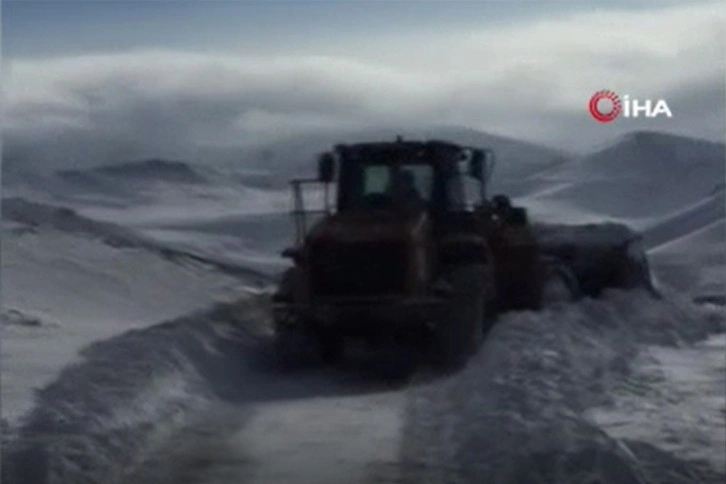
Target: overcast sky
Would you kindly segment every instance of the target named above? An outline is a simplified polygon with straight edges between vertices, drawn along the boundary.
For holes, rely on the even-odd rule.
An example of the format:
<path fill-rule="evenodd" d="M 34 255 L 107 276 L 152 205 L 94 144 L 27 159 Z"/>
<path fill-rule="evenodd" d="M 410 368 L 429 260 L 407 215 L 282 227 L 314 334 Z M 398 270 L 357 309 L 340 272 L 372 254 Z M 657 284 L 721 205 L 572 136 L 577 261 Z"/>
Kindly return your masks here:
<path fill-rule="evenodd" d="M 4 1 L 2 5 L 3 67 L 6 103 L 5 144 L 8 153 L 64 163 L 120 161 L 116 158 L 163 156 L 185 157 L 201 146 L 244 145 L 312 131 L 382 126 L 457 125 L 566 148 L 584 149 L 634 129 L 658 129 L 711 139 L 722 139 L 725 128 L 726 10 L 722 2 L 647 0 L 596 2 L 579 1 L 372 1 L 336 0 L 192 2 L 172 1 Z M 589 97 L 601 88 L 639 99 L 665 99 L 673 113 L 673 119 L 619 119 L 605 126 L 594 121 L 585 110 Z"/>

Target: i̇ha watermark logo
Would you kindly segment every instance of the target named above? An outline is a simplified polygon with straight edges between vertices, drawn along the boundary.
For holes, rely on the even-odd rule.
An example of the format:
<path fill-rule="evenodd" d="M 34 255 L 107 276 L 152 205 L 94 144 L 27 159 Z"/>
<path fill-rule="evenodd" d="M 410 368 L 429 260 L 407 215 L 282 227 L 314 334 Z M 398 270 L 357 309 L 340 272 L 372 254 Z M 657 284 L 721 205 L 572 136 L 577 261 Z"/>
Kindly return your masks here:
<path fill-rule="evenodd" d="M 599 90 L 590 99 L 588 103 L 588 109 L 592 117 L 597 121 L 603 123 L 611 122 L 621 114 L 626 118 L 638 118 L 641 112 L 646 118 L 652 118 L 663 115 L 671 119 L 672 113 L 666 101 L 661 99 L 654 102 L 649 99 L 642 101 L 635 99 L 631 99 L 628 95 L 618 96 L 615 92 L 608 90 Z"/>

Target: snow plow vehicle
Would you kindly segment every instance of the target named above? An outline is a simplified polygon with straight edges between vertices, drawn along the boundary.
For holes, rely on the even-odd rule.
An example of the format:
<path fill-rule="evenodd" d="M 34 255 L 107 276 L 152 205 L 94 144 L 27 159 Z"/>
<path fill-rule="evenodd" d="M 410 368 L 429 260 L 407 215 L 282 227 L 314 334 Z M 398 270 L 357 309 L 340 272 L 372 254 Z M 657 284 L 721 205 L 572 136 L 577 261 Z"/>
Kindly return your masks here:
<path fill-rule="evenodd" d="M 491 150 L 438 141 L 405 141 L 399 137 L 394 141 L 338 145 L 318 158 L 318 178 L 292 180 L 296 241 L 282 253 L 295 264 L 284 273 L 272 301 L 277 352 L 283 363 L 292 364 L 300 344 L 312 345 L 325 362 L 332 363 L 342 359 L 347 341 L 357 339 L 374 346 L 389 345 L 419 348 L 437 364 L 449 369 L 460 368 L 476 351 L 499 313 L 511 310 L 539 310 L 550 297 L 573 299 L 583 296 L 597 296 L 606 288 L 650 287 L 650 274 L 639 236 L 623 225 L 607 224 L 572 226 L 530 224 L 526 208 L 513 205 L 507 195 L 488 196 L 487 187 L 496 161 Z M 323 208 L 316 211 L 305 208 L 303 189 L 314 188 Z"/>

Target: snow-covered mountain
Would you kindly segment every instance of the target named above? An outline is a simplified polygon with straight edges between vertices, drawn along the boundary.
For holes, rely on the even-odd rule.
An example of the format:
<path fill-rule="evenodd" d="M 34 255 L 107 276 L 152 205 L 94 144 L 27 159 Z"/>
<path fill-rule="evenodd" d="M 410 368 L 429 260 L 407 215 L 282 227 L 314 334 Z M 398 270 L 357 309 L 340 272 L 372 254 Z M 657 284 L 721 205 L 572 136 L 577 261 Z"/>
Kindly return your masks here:
<path fill-rule="evenodd" d="M 726 173 L 726 152 L 724 144 L 655 132 L 636 132 L 621 137 L 610 145 L 542 174 L 541 178 L 542 184 L 556 187 L 546 191 L 538 198 L 551 201 L 562 201 L 597 214 L 624 218 L 661 217 L 707 198 L 718 184 L 722 184 Z"/>

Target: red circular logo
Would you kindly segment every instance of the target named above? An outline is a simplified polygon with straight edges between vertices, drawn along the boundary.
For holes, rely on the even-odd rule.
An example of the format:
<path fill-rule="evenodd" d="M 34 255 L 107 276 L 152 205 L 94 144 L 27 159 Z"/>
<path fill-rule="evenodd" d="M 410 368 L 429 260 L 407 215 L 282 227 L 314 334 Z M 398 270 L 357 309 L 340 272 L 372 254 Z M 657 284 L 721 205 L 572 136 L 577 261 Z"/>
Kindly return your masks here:
<path fill-rule="evenodd" d="M 600 122 L 605 123 L 613 121 L 617 117 L 621 110 L 621 103 L 619 97 L 613 92 L 609 90 L 602 90 L 595 93 L 589 100 L 588 107 L 590 113 L 594 119 Z M 602 112 L 598 106 L 599 101 L 604 99 L 609 100 L 613 107 L 607 112 Z"/>

